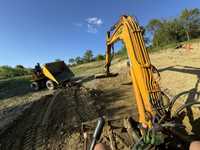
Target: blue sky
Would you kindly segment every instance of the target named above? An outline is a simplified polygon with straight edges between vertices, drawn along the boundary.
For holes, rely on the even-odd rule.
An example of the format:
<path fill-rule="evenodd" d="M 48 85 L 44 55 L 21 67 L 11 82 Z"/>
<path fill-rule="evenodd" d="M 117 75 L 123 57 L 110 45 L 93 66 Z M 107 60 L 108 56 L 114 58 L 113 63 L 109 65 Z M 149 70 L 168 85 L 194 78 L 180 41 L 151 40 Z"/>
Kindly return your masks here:
<path fill-rule="evenodd" d="M 105 52 L 105 39 L 106 31 L 118 20 L 120 15 L 127 14 L 136 16 L 141 25 L 146 25 L 150 19 L 157 18 L 172 18 L 180 14 L 181 10 L 185 8 L 191 8 L 200 7 L 200 0 L 121 0 L 0 0 L 0 65 L 7 65 L 14 66 L 18 64 L 21 64 L 28 67 L 32 67 L 37 62 L 43 63 L 53 61 L 58 58 L 67 61 L 70 57 L 82 56 L 86 49 L 90 49 L 94 51 L 94 54 L 103 53 Z"/>

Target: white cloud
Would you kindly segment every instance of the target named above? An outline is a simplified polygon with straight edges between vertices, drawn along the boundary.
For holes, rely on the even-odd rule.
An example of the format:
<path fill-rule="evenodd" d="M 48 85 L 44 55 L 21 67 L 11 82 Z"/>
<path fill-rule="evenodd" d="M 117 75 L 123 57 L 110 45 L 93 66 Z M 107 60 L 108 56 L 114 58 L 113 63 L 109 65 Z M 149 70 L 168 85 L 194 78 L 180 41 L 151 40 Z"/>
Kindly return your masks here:
<path fill-rule="evenodd" d="M 94 34 L 98 32 L 96 27 L 93 26 L 89 24 L 87 24 L 87 32 L 90 33 L 94 33 Z"/>
<path fill-rule="evenodd" d="M 91 17 L 86 19 L 87 25 L 87 32 L 92 33 L 97 33 L 98 31 L 98 29 L 103 23 L 102 19 L 97 17 Z"/>
<path fill-rule="evenodd" d="M 78 23 L 73 23 L 73 25 L 80 28 L 81 27 L 86 27 L 87 29 L 85 30 L 89 33 L 93 33 L 94 34 L 98 32 L 98 30 L 103 23 L 102 19 L 97 17 L 90 17 L 84 20 L 86 21 L 81 23 L 80 22 Z"/>
<path fill-rule="evenodd" d="M 103 24 L 103 22 L 100 18 L 94 17 L 90 17 L 92 18 L 87 18 L 86 20 L 88 24 L 95 25 L 99 26 Z"/>

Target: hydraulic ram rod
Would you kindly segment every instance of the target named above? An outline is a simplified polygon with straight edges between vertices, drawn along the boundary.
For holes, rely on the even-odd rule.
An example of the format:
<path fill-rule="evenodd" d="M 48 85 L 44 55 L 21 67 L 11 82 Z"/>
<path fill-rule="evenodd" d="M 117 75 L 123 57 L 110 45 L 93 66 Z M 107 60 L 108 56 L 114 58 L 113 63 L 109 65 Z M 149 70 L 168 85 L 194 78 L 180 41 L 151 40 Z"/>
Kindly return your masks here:
<path fill-rule="evenodd" d="M 96 128 L 94 132 L 93 137 L 89 150 L 94 150 L 94 148 L 96 144 L 96 143 L 100 138 L 102 132 L 105 122 L 104 118 L 102 117 L 101 116 L 98 120 Z"/>

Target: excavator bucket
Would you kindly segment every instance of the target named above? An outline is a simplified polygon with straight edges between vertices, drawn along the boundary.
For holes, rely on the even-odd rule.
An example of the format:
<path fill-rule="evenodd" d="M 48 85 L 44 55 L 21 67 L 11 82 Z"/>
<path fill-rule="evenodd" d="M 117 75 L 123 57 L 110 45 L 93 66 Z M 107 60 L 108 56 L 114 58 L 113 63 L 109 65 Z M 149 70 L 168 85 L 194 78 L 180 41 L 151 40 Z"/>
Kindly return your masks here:
<path fill-rule="evenodd" d="M 64 62 L 65 61 L 59 61 L 57 62 L 49 63 L 45 64 L 43 68 L 42 69 L 44 75 L 51 80 L 57 83 L 58 84 L 62 83 L 66 81 L 69 81 L 73 76 L 74 78 L 74 75 L 72 71 L 68 68 Z"/>

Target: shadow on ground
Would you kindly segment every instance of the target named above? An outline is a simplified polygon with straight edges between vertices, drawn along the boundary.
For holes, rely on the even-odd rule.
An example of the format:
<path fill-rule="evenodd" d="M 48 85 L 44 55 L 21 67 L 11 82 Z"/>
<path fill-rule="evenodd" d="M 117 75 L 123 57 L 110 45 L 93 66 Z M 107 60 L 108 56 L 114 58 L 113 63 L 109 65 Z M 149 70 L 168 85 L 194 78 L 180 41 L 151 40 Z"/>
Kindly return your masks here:
<path fill-rule="evenodd" d="M 193 67 L 189 66 L 171 66 L 165 68 L 159 69 L 159 72 L 168 71 L 172 71 L 189 74 L 196 75 L 197 79 L 196 83 L 194 85 L 191 89 L 184 91 L 176 95 L 175 95 L 173 99 L 174 103 L 182 100 L 181 97 L 183 96 L 185 97 L 185 101 L 183 105 L 190 103 L 199 101 L 200 92 L 198 88 L 199 87 L 200 79 L 200 68 Z M 188 122 L 190 127 L 191 125 L 191 132 L 189 137 L 200 140 L 200 128 L 199 123 L 200 125 L 200 120 L 199 113 L 193 112 L 195 111 L 191 108 L 194 107 L 198 108 L 198 110 L 200 109 L 199 105 L 191 105 L 193 106 L 185 107 L 187 108 L 183 110 L 177 118 L 180 123 L 183 122 L 184 118 L 187 117 L 188 117 Z M 186 132 L 183 128 L 181 132 L 186 133 Z"/>
<path fill-rule="evenodd" d="M 135 97 L 134 99 L 134 95 L 132 95 L 132 85 L 121 85 L 121 87 L 114 88 L 109 90 L 105 90 L 97 99 L 99 105 L 102 105 L 103 107 L 102 112 L 101 110 L 102 115 L 105 115 L 109 117 L 126 116 L 130 116 L 130 115 L 136 118 L 137 118 L 136 107 L 134 103 Z"/>

